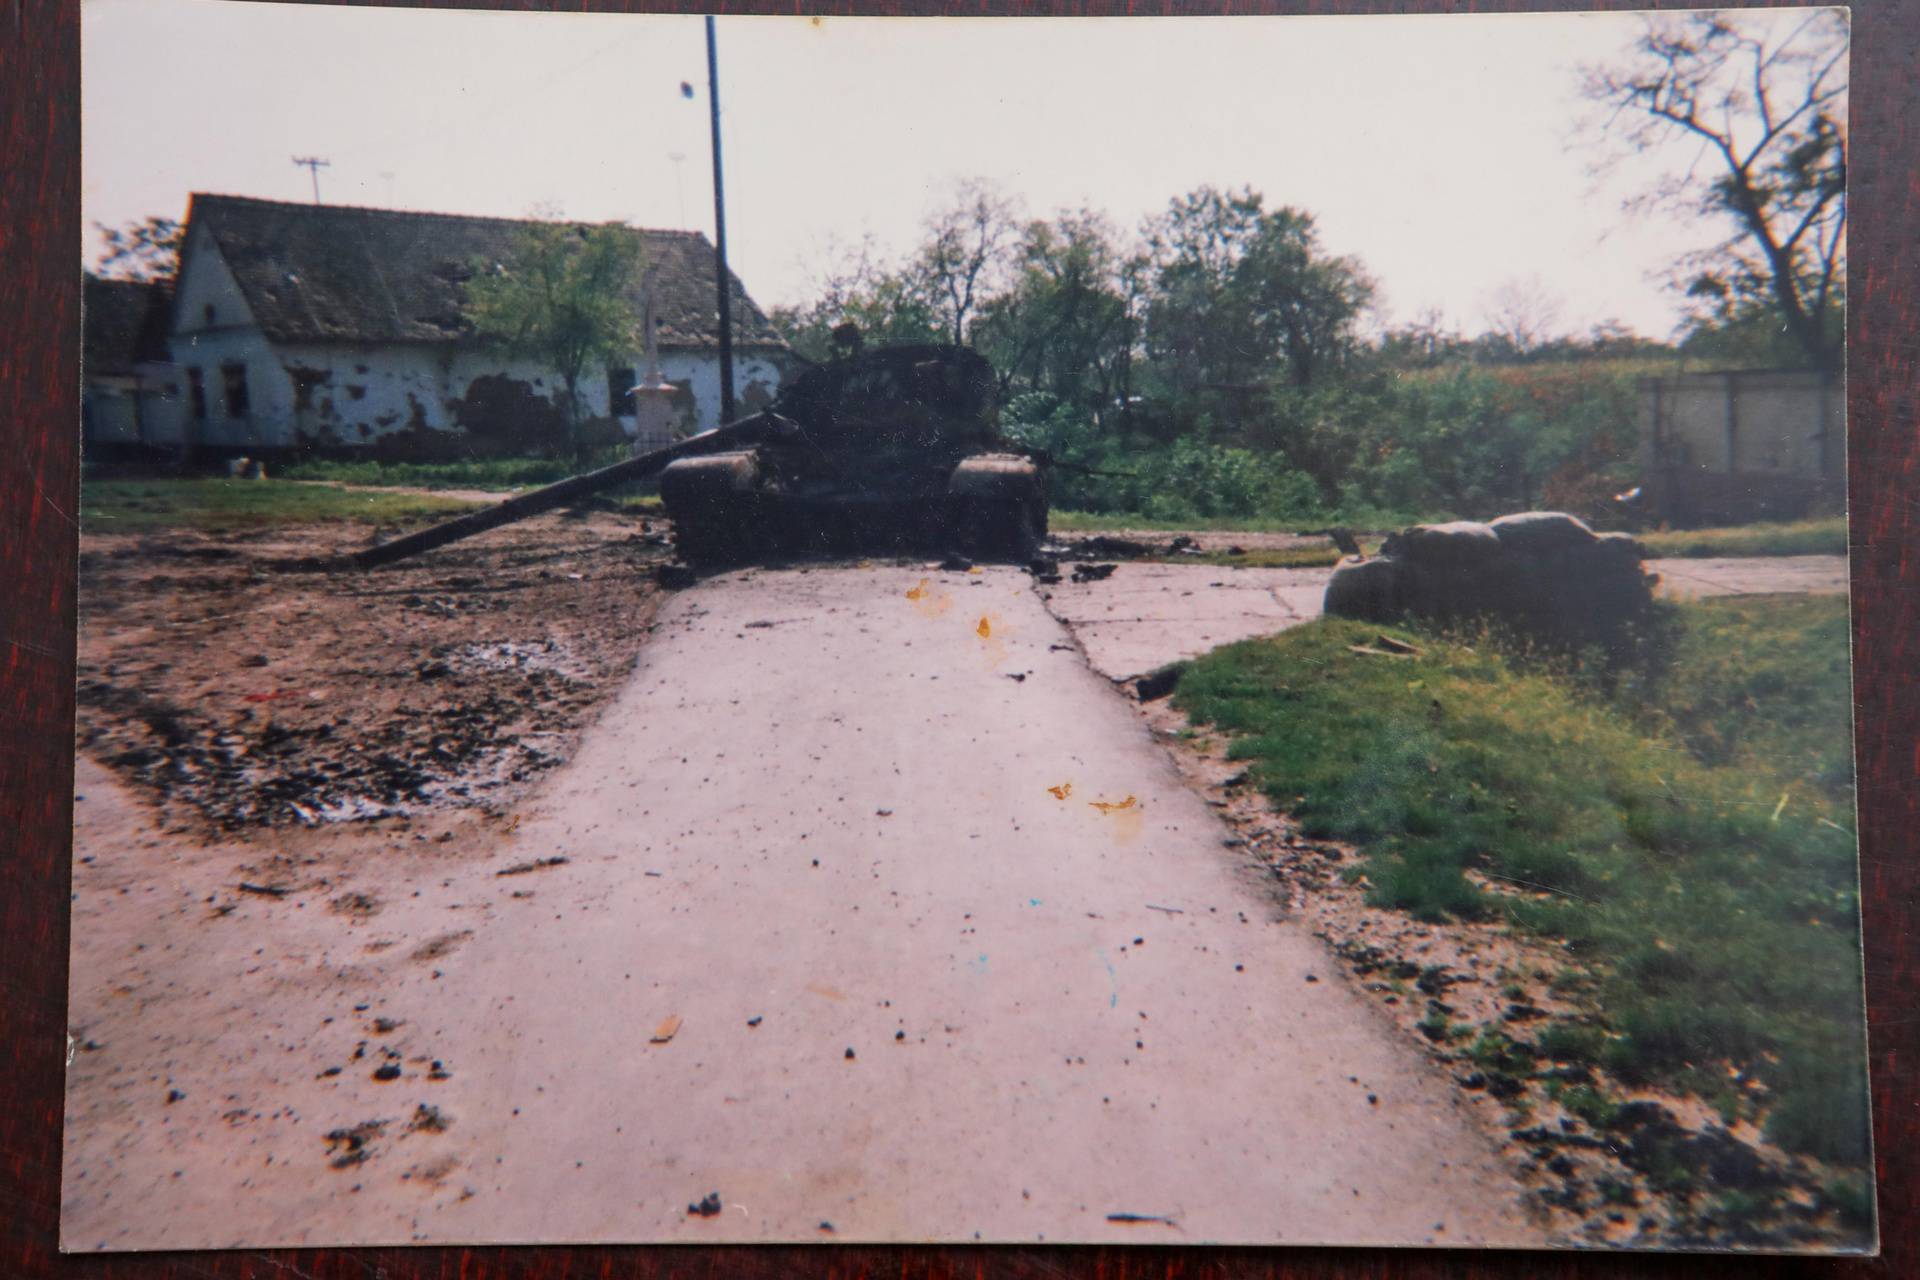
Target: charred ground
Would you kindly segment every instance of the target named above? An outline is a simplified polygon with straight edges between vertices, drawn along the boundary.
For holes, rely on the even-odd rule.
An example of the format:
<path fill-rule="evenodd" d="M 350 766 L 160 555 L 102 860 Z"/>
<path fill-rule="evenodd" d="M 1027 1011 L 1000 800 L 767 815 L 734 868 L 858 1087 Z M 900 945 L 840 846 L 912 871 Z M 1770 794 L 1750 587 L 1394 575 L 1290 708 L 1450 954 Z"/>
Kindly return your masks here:
<path fill-rule="evenodd" d="M 427 808 L 500 808 L 526 784 L 565 758 L 575 733 L 630 667 L 643 642 L 659 592 L 653 574 L 669 556 L 664 533 L 629 516 L 594 511 L 545 516 L 411 562 L 366 574 L 283 573 L 272 566 L 289 558 L 350 551 L 370 540 L 365 524 L 286 525 L 248 535 L 179 526 L 82 536 L 77 745 L 152 798 L 167 828 L 231 833 L 410 815 Z"/>

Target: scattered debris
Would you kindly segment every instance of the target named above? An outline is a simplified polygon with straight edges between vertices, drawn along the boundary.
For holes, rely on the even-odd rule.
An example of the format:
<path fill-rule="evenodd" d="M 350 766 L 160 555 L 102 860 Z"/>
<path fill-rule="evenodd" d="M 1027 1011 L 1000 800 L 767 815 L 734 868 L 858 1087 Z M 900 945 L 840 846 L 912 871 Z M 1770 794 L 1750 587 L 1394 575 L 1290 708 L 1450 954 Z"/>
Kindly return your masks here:
<path fill-rule="evenodd" d="M 419 1103 L 407 1126 L 408 1132 L 442 1132 L 451 1126 L 451 1121 L 438 1108 L 425 1103 Z"/>
<path fill-rule="evenodd" d="M 562 854 L 520 863 L 497 871 L 495 876 L 510 876 L 524 874 L 554 866 L 567 864 L 570 860 Z"/>
<path fill-rule="evenodd" d="M 327 1152 L 334 1157 L 330 1162 L 332 1169 L 344 1169 L 363 1162 L 370 1156 L 372 1140 L 381 1135 L 388 1122 L 384 1120 L 369 1120 L 350 1127 L 337 1128 L 324 1135 Z"/>
<path fill-rule="evenodd" d="M 1161 912 L 1169 914 L 1184 914 L 1184 909 L 1162 906 L 1151 904 L 1145 904 L 1147 909 Z"/>
<path fill-rule="evenodd" d="M 1117 565 L 1110 563 L 1076 563 L 1072 569 L 1071 580 L 1075 583 L 1085 583 L 1103 580 L 1111 576 L 1117 570 Z"/>
<path fill-rule="evenodd" d="M 1405 658 L 1413 655 L 1409 646 L 1409 651 L 1398 651 L 1374 647 L 1366 645 L 1350 645 L 1346 647 L 1353 653 L 1366 656 L 1380 656 L 1394 658 Z"/>
<path fill-rule="evenodd" d="M 1106 1221 L 1127 1224 L 1163 1224 L 1174 1228 L 1178 1225 L 1173 1217 L 1162 1215 L 1153 1215 L 1124 1212 L 1106 1214 Z"/>
<path fill-rule="evenodd" d="M 1133 681 L 1136 700 L 1144 703 L 1166 698 L 1174 692 L 1185 671 L 1185 664 L 1175 663 L 1138 677 Z"/>
<path fill-rule="evenodd" d="M 287 896 L 293 890 L 278 886 L 260 885 L 244 881 L 239 883 L 237 887 L 240 892 L 270 897 L 279 898 Z"/>
<path fill-rule="evenodd" d="M 679 1015 L 668 1015 L 655 1029 L 650 1038 L 650 1043 L 663 1044 L 671 1041 L 683 1022 Z"/>
<path fill-rule="evenodd" d="M 1068 550 L 1090 559 L 1138 559 L 1156 554 L 1159 549 L 1154 545 L 1132 539 L 1101 534 L 1065 542 Z"/>
<path fill-rule="evenodd" d="M 446 954 L 473 936 L 473 930 L 460 930 L 438 936 L 421 945 L 411 953 L 410 958 L 416 961 L 430 961 Z"/>
<path fill-rule="evenodd" d="M 655 582 L 663 589 L 678 590 L 692 587 L 698 582 L 699 576 L 693 568 L 687 565 L 678 563 L 659 564 L 654 571 Z"/>
<path fill-rule="evenodd" d="M 1090 806 L 1095 808 L 1103 814 L 1109 814 L 1134 809 L 1138 803 L 1137 798 L 1130 794 L 1122 800 L 1114 802 L 1098 801 L 1088 802 Z"/>
<path fill-rule="evenodd" d="M 1055 786 L 1048 787 L 1047 790 L 1058 800 L 1064 801 L 1072 793 L 1073 787 L 1071 781 Z"/>
<path fill-rule="evenodd" d="M 718 1192 L 714 1191 L 709 1193 L 699 1201 L 688 1206 L 688 1215 L 708 1218 L 716 1216 L 722 1211 L 722 1203 Z"/>

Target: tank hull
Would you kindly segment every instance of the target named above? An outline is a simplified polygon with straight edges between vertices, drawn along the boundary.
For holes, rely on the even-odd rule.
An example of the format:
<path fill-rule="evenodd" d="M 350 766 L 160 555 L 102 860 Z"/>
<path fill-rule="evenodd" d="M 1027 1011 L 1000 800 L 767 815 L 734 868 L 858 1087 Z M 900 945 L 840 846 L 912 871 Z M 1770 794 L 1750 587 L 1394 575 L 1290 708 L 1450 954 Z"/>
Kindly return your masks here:
<path fill-rule="evenodd" d="M 661 473 L 660 490 L 683 558 L 704 565 L 797 557 L 890 554 L 961 554 L 971 559 L 1030 560 L 1047 530 L 1045 466 L 1034 457 L 1013 451 L 999 437 L 992 416 L 992 373 L 982 358 L 959 347 L 890 348 L 812 370 L 775 407 L 797 425 L 792 434 L 747 448 L 678 460 Z"/>

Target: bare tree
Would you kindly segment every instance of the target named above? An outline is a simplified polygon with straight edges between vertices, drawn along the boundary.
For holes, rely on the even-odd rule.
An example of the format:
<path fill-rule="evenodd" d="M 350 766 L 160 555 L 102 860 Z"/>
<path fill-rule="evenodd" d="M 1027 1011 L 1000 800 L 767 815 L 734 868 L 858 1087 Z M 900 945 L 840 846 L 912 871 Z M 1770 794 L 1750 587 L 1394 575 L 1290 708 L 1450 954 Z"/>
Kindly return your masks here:
<path fill-rule="evenodd" d="M 1548 288 L 1537 275 L 1506 280 L 1492 290 L 1483 307 L 1483 318 L 1489 333 L 1509 346 L 1515 355 L 1525 356 L 1556 336 L 1562 307 L 1561 299 Z"/>
<path fill-rule="evenodd" d="M 1736 230 L 1728 240 L 1681 260 L 1681 283 L 1693 300 L 1729 319 L 1758 303 L 1771 306 L 1794 341 L 1817 367 L 1837 366 L 1841 351 L 1845 266 L 1848 14 L 1837 8 L 1806 12 L 1714 11 L 1645 17 L 1642 33 L 1619 63 L 1585 68 L 1583 94 L 1600 109 L 1590 124 L 1617 160 L 1679 137 L 1698 140 L 1700 153 L 1685 171 L 1667 173 L 1628 205 L 1683 209 L 1732 222 Z M 1715 173 L 1709 178 L 1697 173 L 1703 159 Z"/>
<path fill-rule="evenodd" d="M 1009 268 L 1010 254 L 1022 228 L 1016 203 L 984 179 L 961 181 L 952 200 L 930 217 L 918 264 L 954 345 L 965 342 L 968 321 L 980 300 L 997 285 Z"/>

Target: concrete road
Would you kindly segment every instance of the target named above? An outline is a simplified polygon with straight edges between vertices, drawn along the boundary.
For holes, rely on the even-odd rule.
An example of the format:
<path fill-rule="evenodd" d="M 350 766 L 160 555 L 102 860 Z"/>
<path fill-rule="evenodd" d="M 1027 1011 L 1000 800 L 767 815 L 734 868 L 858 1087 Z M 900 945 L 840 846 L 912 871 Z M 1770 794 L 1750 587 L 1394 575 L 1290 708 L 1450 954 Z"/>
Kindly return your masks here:
<path fill-rule="evenodd" d="M 1064 582 L 1047 590 L 1051 610 L 1070 625 L 1096 669 L 1114 679 L 1126 679 L 1239 640 L 1274 632 L 1319 616 L 1330 569 L 1236 569 L 1204 564 L 1120 563 L 1110 577 L 1091 583 Z M 1839 594 L 1847 591 L 1847 561 L 1841 556 L 1653 560 L 1646 567 L 1661 577 L 1660 592 L 1675 598 L 1700 598 L 1736 594 L 1800 593 Z"/>
<path fill-rule="evenodd" d="M 231 882 L 233 850 L 181 850 L 139 830 L 130 805 L 95 767 L 83 774 L 75 932 L 102 939 L 74 968 L 75 1057 L 66 1160 L 64 1243 L 72 1249 L 436 1241 L 947 1240 L 1542 1243 L 1466 1096 L 1383 1023 L 1304 928 L 1273 916 L 1266 897 L 1130 707 L 1087 663 L 1020 573 L 942 574 L 885 568 L 747 573 L 708 581 L 669 602 L 635 675 L 501 847 L 371 863 L 353 886 L 380 902 L 365 918 L 327 911 L 324 891 L 255 897 L 210 928 L 203 898 Z M 718 1213 L 688 1213 L 710 1191 Z"/>

